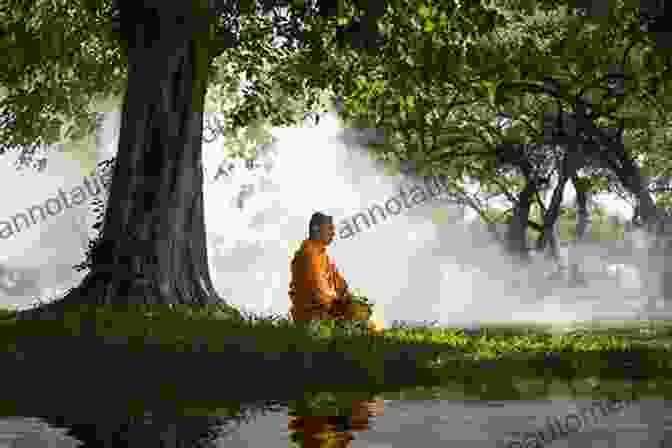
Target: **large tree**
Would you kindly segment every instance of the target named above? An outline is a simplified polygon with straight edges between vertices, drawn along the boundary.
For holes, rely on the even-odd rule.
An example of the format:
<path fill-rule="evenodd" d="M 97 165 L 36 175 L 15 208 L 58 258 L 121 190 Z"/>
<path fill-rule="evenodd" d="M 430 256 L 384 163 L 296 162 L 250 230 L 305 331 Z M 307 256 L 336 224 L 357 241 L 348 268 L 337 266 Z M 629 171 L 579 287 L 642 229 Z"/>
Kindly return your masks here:
<path fill-rule="evenodd" d="M 202 305 L 222 303 L 212 285 L 208 270 L 203 213 L 201 150 L 204 100 L 215 57 L 249 39 L 247 49 L 272 34 L 284 38 L 291 50 L 306 48 L 319 25 L 340 12 L 327 2 L 311 5 L 278 1 L 257 2 L 197 1 L 176 2 L 121 0 L 113 4 L 103 1 L 74 1 L 68 2 L 36 2 L 19 11 L 4 11 L 3 24 L 10 33 L 4 42 L 18 54 L 20 45 L 45 42 L 59 31 L 73 38 L 51 54 L 55 69 L 81 90 L 73 93 L 74 98 L 56 100 L 57 111 L 44 93 L 33 88 L 50 73 L 20 72 L 30 66 L 30 61 L 8 65 L 15 69 L 1 82 L 9 92 L 5 105 L 6 129 L 17 131 L 16 144 L 36 143 L 38 131 L 28 128 L 18 131 L 19 112 L 26 109 L 35 114 L 40 107 L 30 107 L 29 93 L 44 111 L 51 112 L 53 126 L 59 130 L 65 120 L 91 121 L 92 116 L 78 117 L 71 109 L 75 106 L 88 105 L 96 91 L 107 95 L 115 92 L 101 81 L 85 83 L 93 69 L 77 66 L 77 59 L 65 59 L 68 53 L 80 55 L 87 36 L 77 39 L 66 30 L 75 24 L 101 38 L 86 63 L 100 62 L 101 68 L 117 74 L 115 86 L 123 86 L 124 95 L 119 145 L 101 239 L 92 253 L 90 271 L 81 284 L 60 301 L 47 307 L 56 311 L 65 303 L 126 304 L 150 303 Z M 115 64 L 99 50 L 114 49 Z M 54 141 L 56 133 L 47 136 L 39 135 L 45 142 Z M 52 15 L 47 18 L 40 9 L 50 6 Z M 375 20 L 364 7 L 362 16 Z M 104 32 L 95 32 L 96 24 L 104 27 Z"/>
<path fill-rule="evenodd" d="M 8 60 L 11 75 L 0 81 L 11 93 L 2 111 L 17 142 L 32 143 L 38 134 L 39 125 L 21 133 L 19 114 L 33 118 L 38 125 L 48 119 L 61 126 L 91 101 L 92 92 L 110 94 L 113 85 L 125 93 L 119 149 L 101 243 L 93 253 L 91 273 L 69 299 L 91 302 L 210 303 L 216 300 L 208 272 L 203 220 L 201 156 L 203 105 L 208 84 L 217 71 L 216 56 L 229 56 L 236 67 L 235 51 L 244 47 L 253 55 L 267 54 L 269 50 L 256 42 L 273 34 L 285 39 L 284 50 L 293 56 L 270 64 L 277 72 L 270 82 L 258 77 L 253 63 L 246 66 L 249 81 L 244 103 L 232 117 L 234 127 L 274 111 L 274 92 L 297 93 L 330 89 L 344 96 L 348 114 L 364 116 L 374 125 L 393 131 L 391 142 L 379 155 L 395 154 L 419 161 L 423 172 L 441 172 L 459 183 L 467 176 L 494 179 L 497 172 L 497 147 L 503 135 L 492 123 L 497 113 L 496 87 L 517 81 L 540 81 L 546 75 L 568 74 L 570 82 L 591 81 L 585 75 L 602 75 L 603 61 L 592 58 L 583 66 L 571 56 L 567 68 L 552 50 L 557 47 L 570 56 L 591 47 L 595 25 L 605 42 L 637 21 L 629 17 L 581 18 L 569 15 L 564 1 L 543 3 L 546 11 L 565 11 L 556 32 L 527 18 L 539 16 L 531 3 L 491 2 L 490 6 L 459 2 L 328 2 L 260 2 L 121 0 L 116 5 L 102 0 L 63 1 L 57 2 L 38 1 L 24 10 L 3 12 L 0 23 L 9 24 L 4 43 L 15 52 L 26 42 L 48 42 L 52 35 L 75 36 L 68 28 L 77 23 L 85 37 L 71 43 L 69 52 L 49 49 L 51 69 L 79 89 L 52 101 L 39 90 L 50 73 L 33 60 Z M 665 58 L 650 56 L 660 67 L 637 91 L 657 82 L 659 95 L 667 78 Z M 63 63 L 65 53 L 94 67 L 106 66 L 97 77 L 75 64 Z M 623 2 L 615 11 L 632 12 L 632 2 Z M 498 29 L 509 33 L 503 37 L 492 33 Z M 53 10 L 46 16 L 38 7 Z M 72 129 L 83 129 L 75 119 Z M 524 36 L 536 31 L 531 41 Z M 51 22 L 53 16 L 68 18 Z M 526 226 L 530 219 L 519 219 Z"/>
<path fill-rule="evenodd" d="M 8 92 L 2 106 L 6 132 L 13 137 L 10 147 L 23 146 L 24 154 L 31 155 L 30 145 L 54 142 L 66 128 L 66 137 L 88 133 L 95 125 L 94 115 L 86 106 L 109 95 L 123 93 L 123 108 L 119 146 L 101 238 L 91 257 L 91 270 L 81 285 L 58 303 L 172 303 L 205 304 L 218 302 L 209 277 L 203 217 L 201 150 L 204 101 L 208 84 L 217 72 L 216 57 L 230 56 L 234 66 L 240 67 L 244 50 L 278 70 L 272 89 L 256 76 L 259 67 L 247 63 L 246 103 L 232 117 L 232 127 L 240 127 L 277 109 L 275 92 L 284 92 L 285 96 L 328 90 L 343 79 L 347 69 L 333 64 L 335 53 L 374 53 L 387 39 L 404 31 L 399 28 L 377 26 L 381 16 L 402 17 L 407 6 L 406 2 L 314 1 L 251 1 L 199 0 L 176 2 L 149 0 L 65 0 L 57 2 L 37 1 L 2 10 L 3 44 L 13 55 L 38 45 L 44 47 L 45 64 L 31 53 L 22 58 L 8 59 L 9 74 L 0 83 Z M 457 26 L 476 34 L 493 24 L 463 20 L 486 10 L 478 5 L 465 9 L 456 2 L 443 2 L 445 12 L 442 27 Z M 271 60 L 275 54 L 259 42 L 271 36 L 281 39 L 284 52 L 297 55 L 291 64 Z M 47 43 L 55 37 L 64 45 L 49 47 Z M 73 88 L 68 92 L 58 91 L 59 82 Z M 40 131 L 45 123 L 50 123 L 48 135 Z M 415 9 L 427 8 L 422 2 L 413 2 Z M 21 124 L 27 118 L 33 118 L 31 126 Z"/>

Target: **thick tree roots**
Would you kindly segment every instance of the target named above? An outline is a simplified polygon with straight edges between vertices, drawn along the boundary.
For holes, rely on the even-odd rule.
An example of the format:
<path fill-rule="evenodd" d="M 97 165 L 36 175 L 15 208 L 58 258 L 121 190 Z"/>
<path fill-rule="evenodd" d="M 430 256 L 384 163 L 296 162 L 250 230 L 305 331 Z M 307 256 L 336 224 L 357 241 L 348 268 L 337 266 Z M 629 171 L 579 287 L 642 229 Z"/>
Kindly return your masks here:
<path fill-rule="evenodd" d="M 137 309 L 138 311 L 145 306 L 164 305 L 183 305 L 202 310 L 209 310 L 226 314 L 238 319 L 243 319 L 242 314 L 217 295 L 209 295 L 204 290 L 201 296 L 186 303 L 175 298 L 166 298 L 157 293 L 157 289 L 141 281 L 136 281 L 132 286 L 124 288 L 129 291 L 122 295 L 120 283 L 110 281 L 109 276 L 88 274 L 79 285 L 68 291 L 66 295 L 56 300 L 17 313 L 17 320 L 60 320 L 65 312 L 71 310 L 76 310 L 82 307 L 110 306 L 122 310 Z"/>

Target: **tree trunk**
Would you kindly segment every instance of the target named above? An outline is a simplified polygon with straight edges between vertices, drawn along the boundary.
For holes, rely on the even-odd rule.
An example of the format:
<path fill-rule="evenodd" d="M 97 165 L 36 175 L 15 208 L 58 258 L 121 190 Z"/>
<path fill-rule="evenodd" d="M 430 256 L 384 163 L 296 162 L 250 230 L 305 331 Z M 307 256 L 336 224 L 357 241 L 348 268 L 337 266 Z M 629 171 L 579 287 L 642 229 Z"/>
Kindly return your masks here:
<path fill-rule="evenodd" d="M 122 2 L 121 18 L 124 37 L 128 45 L 128 83 L 123 106 L 119 146 L 100 244 L 93 253 L 91 270 L 80 285 L 60 302 L 67 303 L 78 302 L 127 305 L 147 304 L 226 305 L 216 294 L 209 274 L 203 208 L 201 151 L 203 107 L 208 78 L 208 69 L 212 56 L 208 51 L 212 27 L 209 18 L 184 8 L 178 12 L 174 10 L 143 9 L 141 0 L 139 6 Z"/>
<path fill-rule="evenodd" d="M 575 175 L 571 178 L 576 192 L 576 209 L 577 213 L 576 222 L 576 240 L 574 246 L 574 259 L 578 258 L 578 250 L 581 245 L 586 239 L 591 227 L 591 219 L 588 201 L 590 192 L 588 186 Z M 586 285 L 586 280 L 579 263 L 573 260 L 570 262 L 570 281 L 576 285 Z"/>
<path fill-rule="evenodd" d="M 588 234 L 591 230 L 591 225 L 592 221 L 589 208 L 589 196 L 590 192 L 588 188 L 584 187 L 576 176 L 572 178 L 576 193 L 576 207 L 577 211 L 576 232 L 576 239 L 578 242 L 582 242 L 586 239 Z"/>
<path fill-rule="evenodd" d="M 615 167 L 614 171 L 622 185 L 632 194 L 637 198 L 639 214 L 645 227 L 652 233 L 657 233 L 662 229 L 660 228 L 661 220 L 664 214 L 656 205 L 647 188 L 646 180 L 641 172 L 640 167 L 626 154 L 622 154 L 619 160 L 619 166 Z"/>
<path fill-rule="evenodd" d="M 647 182 L 638 165 L 625 151 L 620 150 L 616 161 L 607 159 L 607 164 L 614 172 L 623 186 L 637 198 L 637 210 L 642 223 L 647 232 L 655 238 L 653 246 L 649 250 L 649 263 L 642 272 L 647 272 L 649 279 L 644 282 L 647 287 L 649 282 L 658 280 L 661 295 L 665 302 L 672 300 L 672 268 L 669 260 L 672 256 L 672 247 L 669 242 L 669 216 L 657 206 L 648 190 Z M 649 306 L 652 306 L 652 301 L 656 297 L 649 297 Z"/>
<path fill-rule="evenodd" d="M 533 196 L 536 191 L 536 187 L 532 181 L 528 180 L 514 208 L 514 212 L 507 233 L 507 244 L 509 253 L 518 258 L 521 262 L 526 263 L 530 261 L 527 243 L 527 232 L 530 210 Z"/>
<path fill-rule="evenodd" d="M 551 247 L 550 256 L 557 262 L 559 259 L 559 239 L 558 231 L 554 232 L 557 227 L 558 220 L 560 213 L 565 186 L 584 162 L 584 157 L 582 151 L 582 145 L 578 144 L 572 144 L 568 148 L 559 165 L 558 174 L 558 183 L 553 192 L 553 196 L 544 216 L 544 227 L 539 243 L 538 249 L 543 250 L 547 243 L 551 243 Z"/>
<path fill-rule="evenodd" d="M 560 213 L 560 209 L 562 204 L 563 194 L 567 179 L 565 176 L 561 176 L 557 185 L 553 192 L 552 198 L 544 216 L 544 225 L 542 233 L 538 241 L 537 250 L 544 250 L 548 243 L 550 250 L 549 255 L 556 263 L 559 259 L 559 244 L 557 232 L 557 223 Z"/>

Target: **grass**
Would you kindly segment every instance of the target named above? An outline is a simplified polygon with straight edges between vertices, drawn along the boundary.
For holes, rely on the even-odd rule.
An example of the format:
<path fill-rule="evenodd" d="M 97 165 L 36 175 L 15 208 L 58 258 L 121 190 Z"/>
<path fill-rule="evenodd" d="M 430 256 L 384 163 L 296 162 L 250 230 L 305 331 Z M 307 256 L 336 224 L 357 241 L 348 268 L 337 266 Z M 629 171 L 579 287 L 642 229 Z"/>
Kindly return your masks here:
<path fill-rule="evenodd" d="M 376 335 L 369 334 L 363 322 L 315 322 L 306 327 L 297 326 L 283 317 L 246 314 L 236 319 L 219 311 L 161 307 L 138 307 L 131 309 L 83 306 L 68 310 L 61 321 L 17 321 L 13 310 L 0 310 L 0 363 L 4 368 L 3 377 L 9 378 L 8 372 L 16 373 L 16 381 L 27 383 L 48 361 L 65 367 L 59 378 L 66 383 L 84 378 L 133 383 L 144 391 L 153 388 L 161 398 L 213 395 L 212 390 L 197 392 L 199 384 L 217 384 L 226 379 L 219 392 L 228 397 L 239 392 L 241 399 L 264 399 L 280 383 L 286 392 L 346 388 L 360 390 L 394 390 L 402 386 L 460 383 L 467 390 L 475 384 L 493 383 L 501 391 L 514 391 L 513 381 L 551 376 L 557 378 L 647 379 L 669 377 L 672 369 L 672 322 L 602 322 L 572 323 L 568 329 L 531 323 L 516 324 L 492 323 L 473 333 L 459 328 L 438 328 L 429 324 L 411 327 L 398 323 Z M 118 366 L 134 366 L 129 372 L 121 371 Z M 277 381 L 267 381 L 269 371 Z"/>
<path fill-rule="evenodd" d="M 82 306 L 68 309 L 62 321 L 16 321 L 16 310 L 0 308 L 0 347 L 7 347 L 26 338 L 70 336 L 85 336 L 100 340 L 128 339 L 129 343 L 159 345 L 165 348 L 172 347 L 178 352 L 195 339 L 202 341 L 214 352 L 221 350 L 227 341 L 244 338 L 254 343 L 254 351 L 261 353 L 283 352 L 288 347 L 295 347 L 298 351 L 342 350 L 355 351 L 373 348 L 384 351 L 407 345 L 426 346 L 445 352 L 458 352 L 484 359 L 500 358 L 508 353 L 588 352 L 629 351 L 650 348 L 669 350 L 672 342 L 672 321 L 614 321 L 577 322 L 564 327 L 534 323 L 486 323 L 478 330 L 435 327 L 431 324 L 409 326 L 401 322 L 396 322 L 377 336 L 371 336 L 364 329 L 364 322 L 314 322 L 304 329 L 284 317 L 242 313 L 243 319 L 233 318 L 218 310 L 196 310 L 186 307 L 149 307 L 123 308 Z"/>

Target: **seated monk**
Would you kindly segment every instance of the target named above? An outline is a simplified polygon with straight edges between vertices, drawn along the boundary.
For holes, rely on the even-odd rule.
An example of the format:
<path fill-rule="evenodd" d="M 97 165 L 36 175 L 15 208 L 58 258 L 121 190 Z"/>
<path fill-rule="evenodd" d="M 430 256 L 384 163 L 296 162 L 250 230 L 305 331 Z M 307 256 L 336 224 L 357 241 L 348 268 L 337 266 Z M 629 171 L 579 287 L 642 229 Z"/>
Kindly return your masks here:
<path fill-rule="evenodd" d="M 349 290 L 347 283 L 336 267 L 333 258 L 326 253 L 326 247 L 333 241 L 335 234 L 335 228 L 332 217 L 319 213 L 313 213 L 309 225 L 309 238 L 304 241 L 292 260 L 291 267 L 291 279 L 289 295 L 291 303 L 290 313 L 294 321 L 302 321 L 332 319 L 353 319 L 349 307 L 352 303 L 352 295 Z M 375 325 L 369 321 L 369 329 L 376 330 Z"/>

